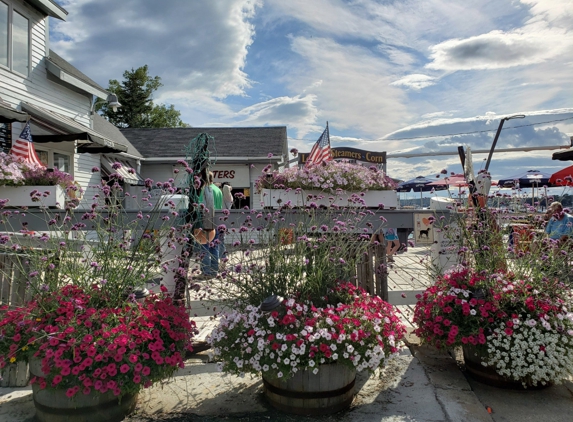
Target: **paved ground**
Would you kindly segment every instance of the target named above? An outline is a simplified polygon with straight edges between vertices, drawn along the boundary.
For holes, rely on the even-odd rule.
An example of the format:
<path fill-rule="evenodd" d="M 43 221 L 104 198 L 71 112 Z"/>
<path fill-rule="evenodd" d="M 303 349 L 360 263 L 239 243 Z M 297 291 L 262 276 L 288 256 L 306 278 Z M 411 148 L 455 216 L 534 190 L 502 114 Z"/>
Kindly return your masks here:
<path fill-rule="evenodd" d="M 408 342 L 410 349 L 406 348 L 398 359 L 393 361 L 384 369 L 371 376 L 358 374 L 355 399 L 350 409 L 335 415 L 307 418 L 282 414 L 270 407 L 263 398 L 261 380 L 257 376 L 241 378 L 218 373 L 214 364 L 209 362 L 205 351 L 186 361 L 186 368 L 178 372 L 174 378 L 162 386 L 156 386 L 141 393 L 135 414 L 127 418 L 125 422 L 186 421 L 216 422 L 223 421 L 256 421 L 303 422 L 317 420 L 328 422 L 433 422 L 437 421 L 460 422 L 566 422 L 573 421 L 573 381 L 536 391 L 522 391 L 504 390 L 484 385 L 465 377 L 458 361 L 450 356 L 418 345 L 417 339 L 410 335 Z M 390 288 L 407 295 L 429 283 L 423 276 L 421 259 L 427 252 L 416 248 L 407 254 L 399 255 L 392 270 Z M 33 422 L 34 409 L 30 387 L 18 389 L 0 388 L 0 422 Z M 201 331 L 197 339 L 202 341 L 216 323 L 211 316 L 214 311 L 197 299 L 193 303 L 195 313 L 202 316 L 194 318 Z M 404 320 L 409 323 L 411 306 L 401 305 Z"/>
<path fill-rule="evenodd" d="M 248 376 L 243 378 L 222 374 L 216 371 L 215 364 L 208 362 L 207 354 L 203 352 L 188 360 L 186 368 L 178 372 L 174 378 L 162 386 L 156 386 L 141 393 L 135 414 L 127 418 L 125 422 L 186 421 L 216 422 L 221 421 L 284 421 L 367 422 L 433 422 L 437 421 L 462 422 L 523 422 L 532 421 L 567 422 L 573 420 L 573 381 L 538 391 L 519 391 L 496 389 L 466 378 L 455 360 L 449 354 L 442 354 L 430 349 L 416 346 L 416 339 L 412 338 L 411 349 L 405 349 L 399 358 L 391 362 L 387 368 L 372 375 L 359 374 L 357 378 L 356 397 L 350 409 L 334 415 L 309 418 L 282 414 L 272 409 L 263 398 L 261 378 Z M 0 422 L 33 422 L 34 409 L 30 387 L 18 389 L 0 388 Z"/>

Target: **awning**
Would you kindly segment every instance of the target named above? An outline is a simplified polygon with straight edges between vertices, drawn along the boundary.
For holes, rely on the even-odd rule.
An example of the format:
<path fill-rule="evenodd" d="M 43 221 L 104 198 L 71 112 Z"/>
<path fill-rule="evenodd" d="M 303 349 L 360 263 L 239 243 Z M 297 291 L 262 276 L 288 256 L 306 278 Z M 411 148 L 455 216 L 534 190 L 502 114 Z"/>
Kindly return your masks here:
<path fill-rule="evenodd" d="M 21 122 L 26 122 L 29 117 L 26 113 L 18 111 L 6 106 L 0 104 L 0 123 L 11 123 L 16 121 Z"/>
<path fill-rule="evenodd" d="M 569 149 L 553 153 L 552 158 L 554 160 L 566 161 L 570 161 L 573 160 L 573 147 Z"/>
<path fill-rule="evenodd" d="M 137 173 L 130 163 L 125 160 L 114 157 L 110 157 L 102 154 L 101 158 L 101 162 L 102 170 L 108 175 L 115 173 L 119 174 L 123 178 L 124 182 L 133 185 L 144 185 L 144 181 L 142 177 Z M 113 163 L 120 163 L 121 167 L 118 169 L 113 169 Z M 133 169 L 134 171 L 133 173 L 129 173 L 128 169 Z"/>
<path fill-rule="evenodd" d="M 33 136 L 33 140 L 38 143 L 70 141 L 80 141 L 77 149 L 78 153 L 109 153 L 126 152 L 128 148 L 124 145 L 109 139 L 90 128 L 81 124 L 70 118 L 43 108 L 23 102 L 22 109 L 30 114 L 32 121 L 53 131 L 62 133 L 54 135 L 37 135 Z"/>

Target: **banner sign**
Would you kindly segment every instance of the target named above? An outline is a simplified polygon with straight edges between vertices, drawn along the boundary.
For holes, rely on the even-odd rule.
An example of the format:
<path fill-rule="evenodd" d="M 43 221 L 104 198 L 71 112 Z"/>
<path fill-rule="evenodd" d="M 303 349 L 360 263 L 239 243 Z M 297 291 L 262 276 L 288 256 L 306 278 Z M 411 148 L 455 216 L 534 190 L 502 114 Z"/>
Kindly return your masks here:
<path fill-rule="evenodd" d="M 0 151 L 5 153 L 9 153 L 10 150 L 12 145 L 11 132 L 11 123 L 0 123 Z"/>
<path fill-rule="evenodd" d="M 342 147 L 340 148 L 331 148 L 332 154 L 334 159 L 344 159 L 355 160 L 375 164 L 386 164 L 386 152 L 375 152 L 362 150 L 353 148 Z M 308 157 L 309 153 L 300 153 L 299 151 L 298 156 L 299 160 L 299 164 L 304 164 Z"/>

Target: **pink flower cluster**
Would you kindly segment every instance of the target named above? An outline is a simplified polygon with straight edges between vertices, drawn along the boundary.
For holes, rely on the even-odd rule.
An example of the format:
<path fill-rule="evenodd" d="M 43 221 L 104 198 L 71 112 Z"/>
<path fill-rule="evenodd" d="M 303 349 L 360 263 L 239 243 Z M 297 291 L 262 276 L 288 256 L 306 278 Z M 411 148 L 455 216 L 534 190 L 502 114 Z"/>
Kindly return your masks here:
<path fill-rule="evenodd" d="M 238 374 L 267 372 L 276 376 L 288 378 L 301 369 L 309 369 L 317 373 L 321 364 L 339 362 L 352 366 L 358 371 L 369 370 L 373 371 L 399 352 L 399 343 L 406 331 L 391 305 L 347 283 L 340 288 L 350 299 L 349 303 L 341 303 L 319 308 L 308 302 L 298 302 L 293 299 L 286 300 L 278 309 L 269 313 L 263 312 L 257 307 L 249 306 L 243 311 L 237 311 L 223 316 L 219 325 L 212 333 L 209 340 L 213 348 L 213 355 L 220 361 L 219 370 Z"/>
<path fill-rule="evenodd" d="M 480 345 L 486 344 L 486 338 L 499 327 L 503 327 L 504 335 L 512 336 L 514 326 L 532 321 L 562 321 L 568 313 L 567 306 L 571 302 L 567 298 L 567 288 L 557 279 L 546 278 L 541 281 L 519 278 L 510 272 L 502 271 L 493 274 L 477 273 L 470 268 L 459 267 L 442 276 L 421 295 L 417 295 L 418 301 L 415 309 L 414 321 L 418 326 L 416 334 L 426 342 L 439 347 L 452 347 L 465 344 Z"/>
<path fill-rule="evenodd" d="M 87 292 L 76 286 L 68 285 L 52 296 L 29 304 L 25 307 L 12 310 L 2 309 L 3 317 L 0 323 L 0 368 L 11 362 L 32 357 L 40 359 L 43 377 L 34 377 L 31 382 L 39 384 L 40 388 L 52 387 L 65 388 L 68 396 L 73 397 L 79 392 L 87 394 L 94 390 L 100 393 L 111 391 L 118 396 L 128 393 L 133 393 L 171 375 L 178 368 L 182 368 L 185 350 L 190 349 L 190 343 L 194 330 L 194 323 L 190 321 L 184 308 L 174 304 L 169 296 L 149 296 L 143 304 L 126 301 L 122 308 L 106 308 L 103 296 L 99 307 L 94 304 L 94 296 L 98 297 L 98 289 Z"/>

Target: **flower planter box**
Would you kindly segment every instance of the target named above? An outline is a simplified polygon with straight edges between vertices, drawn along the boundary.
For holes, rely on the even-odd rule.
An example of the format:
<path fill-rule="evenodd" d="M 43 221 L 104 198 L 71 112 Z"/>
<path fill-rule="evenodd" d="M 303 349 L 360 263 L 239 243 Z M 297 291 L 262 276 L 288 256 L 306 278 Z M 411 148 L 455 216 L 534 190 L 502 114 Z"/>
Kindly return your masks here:
<path fill-rule="evenodd" d="M 264 393 L 267 399 L 272 406 L 284 412 L 302 415 L 315 415 L 330 414 L 338 412 L 349 407 L 353 400 L 356 370 L 345 365 L 333 363 L 335 364 L 320 365 L 318 374 L 313 374 L 312 370 L 301 370 L 292 377 L 285 381 L 285 380 L 263 374 Z"/>
<path fill-rule="evenodd" d="M 340 206 L 349 206 L 354 207 L 361 206 L 371 208 L 378 208 L 382 203 L 385 209 L 397 208 L 398 204 L 398 193 L 392 190 L 372 191 L 368 191 L 363 194 L 352 192 L 348 192 L 338 195 L 329 192 L 316 190 L 302 190 L 298 191 L 294 189 L 289 190 L 277 189 L 263 189 L 261 193 L 261 202 L 267 207 L 278 207 L 290 201 L 291 205 L 299 207 L 307 206 L 311 203 L 327 206 L 334 204 Z M 352 199 L 354 194 L 362 201 L 356 201 Z"/>
<path fill-rule="evenodd" d="M 53 186 L 0 186 L 0 199 L 10 199 L 6 206 L 11 207 L 51 207 L 64 209 L 66 196 L 64 189 L 58 185 Z M 37 202 L 32 201 L 31 192 L 35 190 L 41 193 L 48 192 L 47 196 L 44 196 Z"/>

